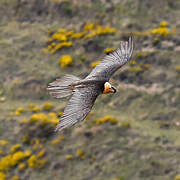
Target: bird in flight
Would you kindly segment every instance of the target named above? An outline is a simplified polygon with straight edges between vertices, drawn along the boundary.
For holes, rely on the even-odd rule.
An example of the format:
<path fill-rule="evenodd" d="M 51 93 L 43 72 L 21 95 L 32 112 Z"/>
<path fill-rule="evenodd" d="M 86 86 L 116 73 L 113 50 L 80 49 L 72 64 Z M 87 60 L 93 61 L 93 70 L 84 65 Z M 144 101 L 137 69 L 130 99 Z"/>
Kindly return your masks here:
<path fill-rule="evenodd" d="M 95 67 L 88 76 L 83 79 L 72 75 L 66 75 L 61 78 L 56 80 L 48 85 L 47 89 L 52 96 L 58 98 L 70 97 L 69 101 L 66 106 L 63 114 L 57 126 L 55 131 L 60 131 L 68 127 L 70 127 L 84 120 L 88 114 L 91 110 L 97 97 L 101 94 L 116 93 L 116 89 L 109 83 L 111 76 L 120 68 L 127 63 L 131 56 L 133 51 L 133 41 L 131 36 L 128 41 L 120 41 L 120 47 L 111 53 L 105 56 L 100 63 L 100 64 Z"/>

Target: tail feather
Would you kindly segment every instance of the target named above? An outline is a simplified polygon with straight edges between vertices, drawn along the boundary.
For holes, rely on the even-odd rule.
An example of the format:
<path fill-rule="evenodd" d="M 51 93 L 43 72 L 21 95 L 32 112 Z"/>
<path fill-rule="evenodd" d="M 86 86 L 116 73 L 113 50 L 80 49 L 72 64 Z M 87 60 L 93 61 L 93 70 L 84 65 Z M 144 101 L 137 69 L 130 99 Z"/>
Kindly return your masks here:
<path fill-rule="evenodd" d="M 47 89 L 52 96 L 57 98 L 61 98 L 70 96 L 71 95 L 73 90 L 71 85 L 72 83 L 80 81 L 81 79 L 75 76 L 71 75 L 65 75 L 65 76 L 59 79 L 57 79 L 53 82 L 48 85 Z"/>

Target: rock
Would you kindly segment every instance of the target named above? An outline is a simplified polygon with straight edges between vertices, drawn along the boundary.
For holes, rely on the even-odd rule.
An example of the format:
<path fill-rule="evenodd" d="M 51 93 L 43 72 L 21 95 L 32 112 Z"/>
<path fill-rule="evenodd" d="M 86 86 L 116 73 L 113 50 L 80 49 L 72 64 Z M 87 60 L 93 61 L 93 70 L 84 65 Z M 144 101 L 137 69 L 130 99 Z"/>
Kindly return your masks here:
<path fill-rule="evenodd" d="M 162 41 L 161 46 L 163 49 L 172 49 L 173 47 L 174 46 L 175 46 L 173 42 L 169 41 Z"/>

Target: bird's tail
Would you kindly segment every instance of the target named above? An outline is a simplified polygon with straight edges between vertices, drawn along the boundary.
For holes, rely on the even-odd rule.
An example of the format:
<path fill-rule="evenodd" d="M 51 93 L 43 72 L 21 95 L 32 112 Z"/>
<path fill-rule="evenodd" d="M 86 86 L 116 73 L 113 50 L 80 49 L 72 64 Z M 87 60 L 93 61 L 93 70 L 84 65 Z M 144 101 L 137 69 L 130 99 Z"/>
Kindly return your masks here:
<path fill-rule="evenodd" d="M 59 79 L 57 79 L 53 82 L 48 85 L 47 89 L 52 96 L 57 98 L 61 98 L 70 96 L 72 93 L 73 92 L 73 88 L 72 83 L 74 83 L 80 81 L 81 79 L 75 76 L 71 75 L 65 75 L 65 76 Z"/>

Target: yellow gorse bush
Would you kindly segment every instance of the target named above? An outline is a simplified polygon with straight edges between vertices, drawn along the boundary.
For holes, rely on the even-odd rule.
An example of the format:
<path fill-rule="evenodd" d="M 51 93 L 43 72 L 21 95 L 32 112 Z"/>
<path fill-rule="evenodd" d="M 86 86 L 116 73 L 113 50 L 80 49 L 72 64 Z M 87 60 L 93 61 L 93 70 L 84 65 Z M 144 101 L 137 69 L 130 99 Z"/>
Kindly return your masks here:
<path fill-rule="evenodd" d="M 84 151 L 83 151 L 79 149 L 76 151 L 76 155 L 82 159 L 85 159 Z"/>
<path fill-rule="evenodd" d="M 46 154 L 46 150 L 44 149 L 43 149 L 37 154 L 37 158 L 41 158 L 42 157 Z"/>
<path fill-rule="evenodd" d="M 97 66 L 99 63 L 100 65 L 100 61 L 96 61 L 91 63 L 91 67 L 93 67 L 93 68 Z"/>
<path fill-rule="evenodd" d="M 17 176 L 14 176 L 9 179 L 10 180 L 19 180 L 21 179 Z"/>
<path fill-rule="evenodd" d="M 16 110 L 15 115 L 17 115 L 18 116 L 22 114 L 23 111 L 24 113 L 25 109 L 22 107 L 20 107 Z"/>
<path fill-rule="evenodd" d="M 0 180 L 6 180 L 6 175 L 2 172 L 0 172 Z"/>
<path fill-rule="evenodd" d="M 59 60 L 59 61 L 61 68 L 64 68 L 72 64 L 73 60 L 72 62 L 72 57 L 69 55 L 66 55 L 62 56 Z"/>
<path fill-rule="evenodd" d="M 160 22 L 160 27 L 167 27 L 168 25 L 169 24 L 165 21 L 161 21 L 163 22 Z"/>
<path fill-rule="evenodd" d="M 177 65 L 175 68 L 176 72 L 180 72 L 180 65 Z"/>
<path fill-rule="evenodd" d="M 104 118 L 100 118 L 96 120 L 96 124 L 99 125 L 104 123 L 109 122 L 112 124 L 117 124 L 118 120 L 117 122 L 117 119 L 111 116 L 107 115 L 107 116 L 102 117 Z"/>
<path fill-rule="evenodd" d="M 40 107 L 36 106 L 31 109 L 33 111 L 31 112 L 36 112 L 40 111 Z"/>
<path fill-rule="evenodd" d="M 139 65 L 135 67 L 132 67 L 128 68 L 128 71 L 132 73 L 138 73 L 143 72 L 143 68 Z"/>
<path fill-rule="evenodd" d="M 147 53 L 145 52 L 137 52 L 136 56 L 139 58 L 142 58 L 147 57 Z"/>
<path fill-rule="evenodd" d="M 54 106 L 53 105 L 51 102 L 47 102 L 43 104 L 42 109 L 46 111 L 48 111 L 52 110 Z"/>
<path fill-rule="evenodd" d="M 117 32 L 117 30 L 116 29 L 109 26 L 101 26 L 101 25 L 90 22 L 88 22 L 83 26 L 82 31 L 76 32 L 75 32 L 72 30 L 60 29 L 55 32 L 54 32 L 51 30 L 48 32 L 50 36 L 47 41 L 48 45 L 48 48 L 43 50 L 46 53 L 50 52 L 52 54 L 61 49 L 65 47 L 71 47 L 73 44 L 72 40 L 73 41 L 79 39 L 83 39 L 83 40 L 95 37 L 96 36 L 102 35 L 113 34 Z"/>
<path fill-rule="evenodd" d="M 136 60 L 131 60 L 130 63 L 130 65 L 136 65 L 137 64 Z"/>
<path fill-rule="evenodd" d="M 26 164 L 25 163 L 21 163 L 18 165 L 18 169 L 21 171 L 22 171 L 26 168 Z"/>
<path fill-rule="evenodd" d="M 6 145 L 10 143 L 6 140 L 0 140 L 0 144 L 1 146 L 5 146 Z"/>
<path fill-rule="evenodd" d="M 73 159 L 73 155 L 69 154 L 64 157 L 68 160 L 69 160 Z"/>
<path fill-rule="evenodd" d="M 64 141 L 64 136 L 61 136 L 51 141 L 51 144 L 54 145 L 59 144 L 63 139 Z"/>
<path fill-rule="evenodd" d="M 53 126 L 56 126 L 59 120 L 58 119 L 55 113 L 53 112 L 51 112 L 47 114 L 42 113 L 34 114 L 30 117 L 29 122 L 32 123 L 37 123 L 41 125 L 50 124 Z"/>
<path fill-rule="evenodd" d="M 167 28 L 168 24 L 167 22 L 163 21 L 161 22 L 159 27 L 152 30 L 151 33 L 154 35 L 159 35 L 165 37 L 169 35 L 170 33 L 171 35 L 171 31 Z"/>
<path fill-rule="evenodd" d="M 7 155 L 1 158 L 0 159 L 0 171 L 7 171 L 11 168 L 15 166 L 21 161 L 28 157 L 29 157 L 29 153 L 20 151 L 17 151 L 19 152 L 15 152 L 14 154 Z"/>
<path fill-rule="evenodd" d="M 180 175 L 178 175 L 173 179 L 176 180 L 180 180 Z"/>
<path fill-rule="evenodd" d="M 13 153 L 22 147 L 22 145 L 20 144 L 16 144 L 12 146 L 10 150 L 11 153 Z"/>
<path fill-rule="evenodd" d="M 103 51 L 107 54 L 108 54 L 114 51 L 116 49 L 111 48 L 107 48 Z"/>
<path fill-rule="evenodd" d="M 150 64 L 144 64 L 144 67 L 145 69 L 149 69 L 151 67 Z"/>
<path fill-rule="evenodd" d="M 39 169 L 43 168 L 46 164 L 47 163 L 47 159 L 46 158 L 42 159 L 39 159 L 36 155 L 32 155 L 28 160 L 28 166 L 32 168 Z"/>

